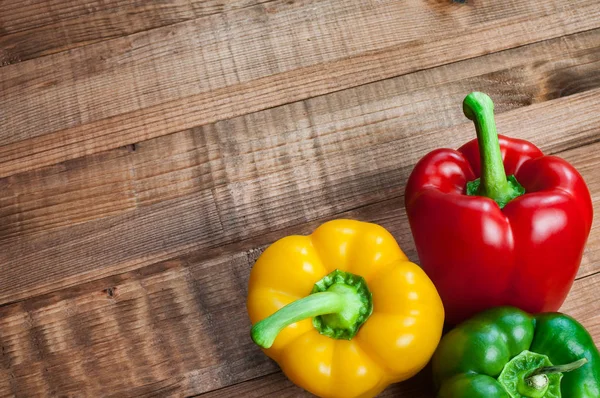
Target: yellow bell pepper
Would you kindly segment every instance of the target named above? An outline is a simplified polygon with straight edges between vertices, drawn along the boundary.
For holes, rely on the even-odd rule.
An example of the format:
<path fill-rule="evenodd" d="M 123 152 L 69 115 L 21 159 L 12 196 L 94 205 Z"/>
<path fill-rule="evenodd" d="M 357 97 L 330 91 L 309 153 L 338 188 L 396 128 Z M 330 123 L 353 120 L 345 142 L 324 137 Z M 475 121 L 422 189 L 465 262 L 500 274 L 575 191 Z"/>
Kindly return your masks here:
<path fill-rule="evenodd" d="M 333 220 L 322 225 L 309 236 L 288 236 L 272 244 L 258 259 L 250 274 L 247 308 L 253 326 L 251 334 L 254 341 L 263 348 L 266 354 L 280 364 L 284 373 L 296 384 L 312 393 L 322 397 L 373 397 L 390 384 L 410 378 L 425 366 L 434 352 L 440 339 L 444 320 L 444 309 L 436 288 L 419 266 L 409 261 L 389 232 L 382 227 L 375 224 L 351 220 Z"/>

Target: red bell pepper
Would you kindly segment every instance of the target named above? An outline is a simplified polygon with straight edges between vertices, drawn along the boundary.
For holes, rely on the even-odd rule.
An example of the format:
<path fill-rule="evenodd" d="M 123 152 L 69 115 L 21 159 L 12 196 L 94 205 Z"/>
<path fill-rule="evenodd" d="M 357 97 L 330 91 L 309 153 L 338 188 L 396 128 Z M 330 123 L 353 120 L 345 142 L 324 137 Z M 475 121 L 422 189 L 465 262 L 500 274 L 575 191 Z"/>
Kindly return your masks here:
<path fill-rule="evenodd" d="M 556 311 L 563 303 L 577 274 L 586 241 L 591 228 L 593 213 L 590 193 L 581 175 L 567 161 L 555 156 L 546 156 L 534 145 L 526 141 L 497 135 L 494 119 L 492 101 L 486 94 L 475 92 L 464 98 L 463 109 L 465 115 L 474 122 L 478 137 L 457 150 L 439 149 L 430 153 L 418 162 L 407 183 L 405 198 L 408 217 L 422 267 L 435 284 L 444 304 L 447 322 L 455 324 L 484 309 L 502 305 L 516 306 L 530 313 Z"/>

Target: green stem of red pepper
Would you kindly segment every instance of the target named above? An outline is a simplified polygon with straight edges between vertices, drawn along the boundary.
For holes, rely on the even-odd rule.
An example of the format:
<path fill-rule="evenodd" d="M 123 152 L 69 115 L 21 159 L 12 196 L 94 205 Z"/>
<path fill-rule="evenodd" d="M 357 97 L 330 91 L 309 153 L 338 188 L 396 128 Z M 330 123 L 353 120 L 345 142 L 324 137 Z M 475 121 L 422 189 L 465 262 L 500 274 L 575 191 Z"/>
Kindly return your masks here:
<path fill-rule="evenodd" d="M 469 182 L 467 186 L 467 194 L 488 197 L 494 200 L 502 208 L 511 200 L 521 195 L 525 192 L 523 187 L 518 183 L 514 176 L 506 176 L 494 118 L 494 104 L 489 96 L 480 92 L 472 92 L 463 100 L 463 111 L 466 117 L 473 121 L 476 129 L 481 160 L 481 177 L 474 181 Z"/>

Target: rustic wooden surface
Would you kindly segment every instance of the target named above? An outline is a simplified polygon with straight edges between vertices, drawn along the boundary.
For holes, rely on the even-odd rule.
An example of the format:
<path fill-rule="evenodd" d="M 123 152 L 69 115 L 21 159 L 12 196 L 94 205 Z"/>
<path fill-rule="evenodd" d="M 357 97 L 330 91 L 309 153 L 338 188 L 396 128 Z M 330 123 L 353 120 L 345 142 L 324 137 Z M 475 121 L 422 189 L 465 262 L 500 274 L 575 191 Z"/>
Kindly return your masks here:
<path fill-rule="evenodd" d="M 468 0 L 464 5 L 445 0 L 77 0 L 0 0 L 0 396 L 124 396 L 288 397 L 305 396 L 249 341 L 245 301 L 247 278 L 253 262 L 269 243 L 291 233 L 308 233 L 326 219 L 347 217 L 376 222 L 391 230 L 411 259 L 417 259 L 403 208 L 403 187 L 415 161 L 438 146 L 456 147 L 475 135 L 459 107 L 465 94 L 473 90 L 485 91 L 495 99 L 499 131 L 536 142 L 545 152 L 558 154 L 576 165 L 590 186 L 597 215 L 600 209 L 600 3 L 596 0 Z M 600 345 L 600 229 L 595 222 L 576 283 L 562 310 L 581 320 Z M 387 389 L 382 396 L 432 397 L 428 368 L 415 378 Z"/>

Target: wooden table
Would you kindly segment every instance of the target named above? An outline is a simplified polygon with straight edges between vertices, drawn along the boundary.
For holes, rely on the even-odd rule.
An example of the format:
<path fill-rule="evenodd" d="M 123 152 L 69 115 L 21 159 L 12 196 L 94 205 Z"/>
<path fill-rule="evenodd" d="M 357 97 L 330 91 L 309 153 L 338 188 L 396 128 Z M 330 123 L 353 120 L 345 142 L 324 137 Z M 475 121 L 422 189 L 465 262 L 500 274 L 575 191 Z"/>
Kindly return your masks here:
<path fill-rule="evenodd" d="M 245 302 L 249 269 L 266 245 L 285 235 L 308 233 L 325 220 L 346 217 L 377 222 L 391 230 L 411 259 L 417 259 L 403 207 L 403 189 L 408 175 L 418 158 L 438 146 L 455 147 L 475 136 L 460 107 L 464 95 L 473 90 L 488 92 L 495 101 L 500 132 L 527 139 L 573 163 L 585 177 L 600 215 L 600 3 L 596 0 L 468 0 L 465 5 L 444 0 L 0 0 L 0 396 L 127 396 L 284 397 L 308 395 L 287 381 L 276 366 L 250 341 Z M 600 229 L 594 225 L 579 274 L 563 310 L 581 320 L 600 344 Z M 432 397 L 428 369 L 414 379 L 387 389 L 383 396 Z"/>

